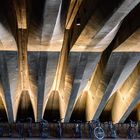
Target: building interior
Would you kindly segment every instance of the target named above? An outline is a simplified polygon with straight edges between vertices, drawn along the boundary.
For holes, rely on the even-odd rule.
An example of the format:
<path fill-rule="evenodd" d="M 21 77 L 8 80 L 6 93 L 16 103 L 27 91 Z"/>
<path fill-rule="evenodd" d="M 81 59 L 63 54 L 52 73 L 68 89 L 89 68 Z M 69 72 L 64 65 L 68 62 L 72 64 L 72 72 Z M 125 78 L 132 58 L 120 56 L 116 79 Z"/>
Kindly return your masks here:
<path fill-rule="evenodd" d="M 1 0 L 0 3 L 0 120 L 3 122 L 14 123 L 26 118 L 31 117 L 35 123 L 44 119 L 51 123 L 59 119 L 63 123 L 71 123 L 78 120 L 84 122 L 100 119 L 101 122 L 111 121 L 115 124 L 128 122 L 129 120 L 140 121 L 140 15 L 140 0 Z"/>

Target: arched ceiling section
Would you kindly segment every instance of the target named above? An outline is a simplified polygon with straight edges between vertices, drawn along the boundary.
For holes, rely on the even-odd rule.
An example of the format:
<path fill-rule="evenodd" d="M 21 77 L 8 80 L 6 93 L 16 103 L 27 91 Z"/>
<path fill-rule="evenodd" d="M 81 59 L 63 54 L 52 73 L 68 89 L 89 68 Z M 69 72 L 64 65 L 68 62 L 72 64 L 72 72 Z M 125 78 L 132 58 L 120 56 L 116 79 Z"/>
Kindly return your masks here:
<path fill-rule="evenodd" d="M 26 121 L 28 117 L 29 119 L 29 117 L 33 119 L 33 122 L 35 120 L 34 115 L 33 107 L 31 101 L 28 91 L 22 91 L 18 107 L 17 116 L 16 121 L 22 121 L 20 120 L 25 121 Z"/>
<path fill-rule="evenodd" d="M 59 102 L 59 93 L 55 91 L 52 91 L 52 92 L 49 98 L 44 112 L 44 117 L 43 115 L 44 119 L 45 119 L 51 122 L 55 121 L 60 120 L 60 114 L 59 105 L 60 107 Z"/>

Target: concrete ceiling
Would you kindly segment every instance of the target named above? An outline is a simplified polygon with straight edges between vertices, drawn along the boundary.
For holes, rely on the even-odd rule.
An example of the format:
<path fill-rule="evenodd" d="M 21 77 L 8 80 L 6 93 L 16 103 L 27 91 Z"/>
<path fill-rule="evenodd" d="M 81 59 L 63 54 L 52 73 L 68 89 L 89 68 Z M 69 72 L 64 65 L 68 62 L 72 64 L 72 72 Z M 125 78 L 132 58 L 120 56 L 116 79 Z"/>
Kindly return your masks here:
<path fill-rule="evenodd" d="M 132 117 L 131 113 L 135 114 L 133 118 L 140 121 L 140 46 L 140 19 L 139 15 L 140 9 L 140 0 L 65 0 L 6 0 L 0 2 L 0 114 L 6 114 L 2 116 L 5 121 L 13 122 L 22 118 L 32 117 L 36 121 L 40 121 L 43 117 L 51 122 L 59 118 L 64 122 L 68 122 L 78 120 L 88 121 L 99 118 L 103 121 L 107 121 L 112 120 L 114 123 L 123 122 Z M 80 25 L 77 24 L 79 21 Z"/>

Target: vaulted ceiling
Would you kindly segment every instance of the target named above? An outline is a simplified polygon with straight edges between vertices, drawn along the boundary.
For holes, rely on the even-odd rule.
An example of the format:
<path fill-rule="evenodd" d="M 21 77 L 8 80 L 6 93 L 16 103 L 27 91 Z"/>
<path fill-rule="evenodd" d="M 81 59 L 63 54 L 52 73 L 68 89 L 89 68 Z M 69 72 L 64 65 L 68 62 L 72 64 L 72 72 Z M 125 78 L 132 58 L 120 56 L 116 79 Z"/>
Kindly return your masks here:
<path fill-rule="evenodd" d="M 99 118 L 103 121 L 107 121 L 112 120 L 114 123 L 123 122 L 130 118 L 140 121 L 140 19 L 139 15 L 140 11 L 140 0 L 54 0 L 5 0 L 0 2 L 0 112 L 3 120 L 11 122 L 24 118 L 31 117 L 36 121 L 40 121 L 43 117 L 49 121 L 60 119 L 64 122 L 68 122 L 78 120 L 88 121 Z"/>

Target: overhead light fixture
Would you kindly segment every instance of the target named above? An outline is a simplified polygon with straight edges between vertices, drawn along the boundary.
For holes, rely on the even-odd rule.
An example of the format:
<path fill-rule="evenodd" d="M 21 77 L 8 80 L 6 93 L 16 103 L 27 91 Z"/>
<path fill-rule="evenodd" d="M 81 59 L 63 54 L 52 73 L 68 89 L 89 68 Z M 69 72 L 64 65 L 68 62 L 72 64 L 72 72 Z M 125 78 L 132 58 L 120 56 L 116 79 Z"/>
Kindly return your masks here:
<path fill-rule="evenodd" d="M 76 25 L 79 26 L 81 25 L 81 18 L 79 17 L 77 17 L 76 21 Z"/>

